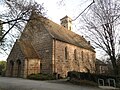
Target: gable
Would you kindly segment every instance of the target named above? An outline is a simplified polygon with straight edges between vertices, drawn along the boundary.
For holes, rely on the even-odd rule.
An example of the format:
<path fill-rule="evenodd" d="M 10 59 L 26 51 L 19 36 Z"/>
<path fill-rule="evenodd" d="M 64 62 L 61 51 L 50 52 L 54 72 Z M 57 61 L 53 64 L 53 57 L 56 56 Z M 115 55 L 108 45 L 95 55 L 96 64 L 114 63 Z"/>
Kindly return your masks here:
<path fill-rule="evenodd" d="M 21 49 L 21 50 L 25 56 L 25 57 L 30 58 L 39 58 L 39 57 L 36 52 L 31 43 L 29 42 L 31 41 L 25 40 L 19 40 L 18 43 Z"/>
<path fill-rule="evenodd" d="M 21 50 L 20 46 L 19 46 L 18 42 L 14 42 L 16 43 L 14 44 L 12 49 L 7 59 L 8 60 L 16 60 L 21 58 L 25 58 L 25 56 Z"/>
<path fill-rule="evenodd" d="M 39 57 L 35 51 L 33 47 L 29 41 L 24 41 L 20 40 L 22 41 L 18 40 L 17 40 L 14 45 L 8 57 L 8 59 L 12 60 L 17 59 L 15 60 L 22 58 L 20 57 L 24 58 L 28 58 L 32 59 L 35 58 L 39 58 Z"/>

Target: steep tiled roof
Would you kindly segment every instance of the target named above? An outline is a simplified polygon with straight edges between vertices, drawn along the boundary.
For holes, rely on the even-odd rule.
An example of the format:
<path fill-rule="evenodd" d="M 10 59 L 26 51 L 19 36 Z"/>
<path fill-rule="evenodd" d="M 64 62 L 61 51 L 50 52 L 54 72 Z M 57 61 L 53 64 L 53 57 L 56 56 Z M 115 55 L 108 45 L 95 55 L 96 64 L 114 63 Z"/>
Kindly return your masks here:
<path fill-rule="evenodd" d="M 78 46 L 82 48 L 93 50 L 92 48 L 85 39 L 81 36 L 69 30 L 68 30 L 62 26 L 59 25 L 49 20 L 47 21 L 49 21 L 48 26 L 46 23 L 45 26 L 48 31 L 52 36 L 52 37 L 61 41 L 63 41 L 74 45 Z"/>
<path fill-rule="evenodd" d="M 94 52 L 95 52 L 93 47 L 85 40 L 85 38 L 71 31 L 60 25 L 59 25 L 52 21 L 42 16 L 34 15 L 32 15 L 30 19 L 31 19 L 28 23 L 29 25 L 33 27 L 36 26 L 38 30 L 36 30 L 37 32 L 35 33 L 39 32 L 39 28 L 41 28 L 47 31 L 52 38 L 57 40 L 65 42 L 79 47 L 90 50 Z M 29 29 L 31 30 L 27 32 L 26 33 L 31 35 L 28 36 L 30 36 L 33 34 L 30 34 L 30 31 L 33 29 Z M 23 33 L 25 34 L 25 32 Z M 30 23 L 32 24 L 29 24 Z"/>
<path fill-rule="evenodd" d="M 19 40 L 17 41 L 19 45 L 20 46 L 23 53 L 27 58 L 33 58 L 31 59 L 35 58 L 39 58 L 39 57 L 31 44 L 30 41 L 24 40 Z"/>
<path fill-rule="evenodd" d="M 88 49 L 94 52 L 95 52 L 92 46 L 89 44 L 87 44 L 89 43 L 85 40 L 86 39 L 81 36 L 69 30 L 68 30 L 64 27 L 55 23 L 52 21 L 44 17 L 40 16 L 35 16 L 33 17 L 38 19 L 37 20 L 39 23 L 40 21 L 44 23 L 43 24 L 45 28 L 49 33 L 52 37 L 53 38 L 64 42 L 69 43 L 82 48 Z"/>

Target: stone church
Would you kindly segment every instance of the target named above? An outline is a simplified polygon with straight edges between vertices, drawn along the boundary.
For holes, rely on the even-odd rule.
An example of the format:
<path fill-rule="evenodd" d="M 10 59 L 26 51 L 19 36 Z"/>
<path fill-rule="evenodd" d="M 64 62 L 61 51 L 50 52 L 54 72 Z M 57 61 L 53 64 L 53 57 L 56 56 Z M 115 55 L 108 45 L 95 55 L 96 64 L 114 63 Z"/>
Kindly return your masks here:
<path fill-rule="evenodd" d="M 94 49 L 90 44 L 84 37 L 72 32 L 72 19 L 67 16 L 63 17 L 65 18 L 60 19 L 61 23 L 61 25 L 59 25 L 48 19 L 42 16 L 38 15 L 31 15 L 30 19 L 24 29 L 22 33 L 20 38 L 17 40 L 16 41 L 8 57 L 7 61 L 7 65 L 6 76 L 15 77 L 20 77 L 25 78 L 29 75 L 35 73 L 33 74 L 39 73 L 43 73 L 54 74 L 54 73 L 58 74 L 62 77 L 63 77 L 67 76 L 67 72 L 70 71 L 89 72 L 94 73 L 95 71 L 95 62 L 96 58 Z"/>

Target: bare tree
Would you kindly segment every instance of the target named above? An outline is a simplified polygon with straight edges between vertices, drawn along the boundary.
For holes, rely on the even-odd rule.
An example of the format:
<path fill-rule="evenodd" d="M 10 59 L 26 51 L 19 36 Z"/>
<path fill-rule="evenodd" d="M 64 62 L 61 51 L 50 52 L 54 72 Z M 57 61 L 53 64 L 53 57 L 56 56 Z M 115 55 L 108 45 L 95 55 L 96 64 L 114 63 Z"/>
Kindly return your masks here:
<path fill-rule="evenodd" d="M 4 12 L 0 14 L 0 19 L 2 20 L 2 24 L 1 22 L 0 25 L 2 25 L 6 28 L 4 28 L 4 32 L 1 37 L 0 40 L 0 48 L 5 49 L 6 46 L 7 48 L 9 44 L 10 47 L 12 42 L 12 44 L 14 43 L 16 38 L 19 38 L 20 35 L 23 30 L 26 23 L 30 20 L 29 17 L 30 17 L 32 12 L 36 13 L 40 15 L 45 15 L 45 14 L 44 10 L 45 11 L 43 7 L 43 3 L 42 5 L 37 3 L 33 0 L 3 0 L 1 1 L 4 5 L 5 7 L 6 5 L 6 12 Z M 4 38 L 4 42 L 2 42 L 3 40 Z"/>
<path fill-rule="evenodd" d="M 82 11 L 73 19 L 71 20 L 73 21 L 77 20 L 89 7 L 96 2 L 93 0 L 91 0 L 91 3 L 87 6 L 85 7 L 83 11 Z M 65 5 L 65 1 L 67 0 L 58 0 L 58 5 L 60 5 L 64 6 Z M 89 0 L 87 0 L 83 3 L 80 4 L 83 4 Z"/>
<path fill-rule="evenodd" d="M 0 39 L 3 35 L 3 25 L 0 25 Z M 0 21 L 1 24 L 3 22 L 1 21 Z"/>
<path fill-rule="evenodd" d="M 96 47 L 102 49 L 109 57 L 112 64 L 112 65 L 114 72 L 115 75 L 118 75 L 117 61 L 116 57 L 118 52 L 117 53 L 118 38 L 120 35 L 119 29 L 118 26 L 119 28 L 120 12 L 120 1 L 116 0 L 96 0 L 94 5 L 91 6 L 89 12 L 85 13 L 84 12 L 83 19 L 84 23 L 85 21 L 84 25 L 83 30 L 88 32 L 84 33 L 88 39 L 90 39 L 95 46 Z"/>

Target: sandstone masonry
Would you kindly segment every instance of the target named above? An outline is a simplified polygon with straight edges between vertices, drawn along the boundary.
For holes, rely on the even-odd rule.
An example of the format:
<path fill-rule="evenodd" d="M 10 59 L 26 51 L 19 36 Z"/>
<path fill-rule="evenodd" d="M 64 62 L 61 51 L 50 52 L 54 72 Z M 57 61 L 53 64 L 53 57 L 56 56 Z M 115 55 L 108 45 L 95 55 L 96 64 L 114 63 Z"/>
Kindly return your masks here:
<path fill-rule="evenodd" d="M 71 20 L 68 16 L 64 17 L 61 24 L 63 25 L 63 26 L 61 26 L 44 17 L 40 16 L 35 14 L 31 16 L 31 19 L 27 24 L 20 38 L 20 39 L 17 40 L 10 53 L 7 60 L 7 67 L 6 76 L 17 77 L 21 77 L 25 78 L 29 75 L 34 73 L 45 73 L 54 74 L 54 73 L 58 74 L 63 77 L 66 77 L 68 71 L 90 72 L 93 73 L 95 72 L 95 60 L 96 60 L 94 48 L 81 36 L 71 31 L 72 26 L 69 26 L 73 24 L 71 24 Z M 65 24 L 65 27 L 64 28 L 64 24 Z M 68 24 L 65 23 L 70 23 Z"/>

